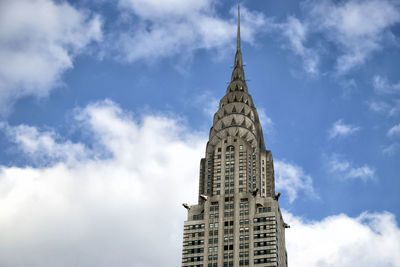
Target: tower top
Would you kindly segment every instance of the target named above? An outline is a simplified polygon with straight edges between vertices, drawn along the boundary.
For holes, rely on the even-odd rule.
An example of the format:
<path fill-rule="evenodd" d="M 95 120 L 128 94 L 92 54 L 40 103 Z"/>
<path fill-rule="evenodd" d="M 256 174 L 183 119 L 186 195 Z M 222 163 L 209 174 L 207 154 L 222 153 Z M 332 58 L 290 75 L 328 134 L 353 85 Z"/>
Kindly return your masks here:
<path fill-rule="evenodd" d="M 238 5 L 238 18 L 237 33 L 237 50 L 240 50 L 240 5 Z"/>
<path fill-rule="evenodd" d="M 244 72 L 243 67 L 243 63 L 241 51 L 241 47 L 240 28 L 240 7 L 238 4 L 238 13 L 237 34 L 237 47 L 235 56 L 234 69 L 232 73 L 231 81 L 231 85 L 235 80 L 239 80 L 242 84 L 242 86 L 247 93 L 247 88 L 245 80 Z"/>

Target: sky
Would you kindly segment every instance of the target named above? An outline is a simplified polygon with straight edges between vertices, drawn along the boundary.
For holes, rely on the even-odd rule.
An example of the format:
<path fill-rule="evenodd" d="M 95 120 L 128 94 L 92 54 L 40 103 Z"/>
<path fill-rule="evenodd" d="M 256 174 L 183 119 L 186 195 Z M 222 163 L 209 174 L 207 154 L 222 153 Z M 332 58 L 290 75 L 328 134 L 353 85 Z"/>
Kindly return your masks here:
<path fill-rule="evenodd" d="M 64 267 L 113 266 L 130 267 L 179 266 L 181 261 L 183 223 L 187 212 L 180 204 L 197 202 L 199 162 L 203 156 L 213 116 L 230 80 L 235 51 L 237 1 L 195 0 L 0 0 L 0 267 Z M 283 193 L 279 200 L 285 221 L 292 227 L 285 231 L 289 265 L 298 267 L 365 266 L 400 267 L 400 70 L 400 2 L 396 0 L 323 0 L 284 1 L 274 0 L 242 0 L 241 5 L 242 50 L 248 87 L 260 115 L 267 149 L 273 151 L 277 192 Z"/>

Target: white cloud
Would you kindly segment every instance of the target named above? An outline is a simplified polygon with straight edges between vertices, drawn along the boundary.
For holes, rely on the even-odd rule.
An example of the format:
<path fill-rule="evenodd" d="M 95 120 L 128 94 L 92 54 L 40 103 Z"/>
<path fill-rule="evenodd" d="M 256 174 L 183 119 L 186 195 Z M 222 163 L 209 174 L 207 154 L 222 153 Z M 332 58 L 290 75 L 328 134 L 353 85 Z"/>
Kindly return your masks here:
<path fill-rule="evenodd" d="M 319 66 L 324 54 L 335 55 L 336 62 L 334 67 L 337 74 L 345 74 L 366 62 L 374 52 L 381 50 L 384 46 L 390 44 L 386 40 L 391 38 L 392 34 L 389 29 L 400 22 L 400 10 L 399 6 L 395 1 L 389 0 L 367 0 L 363 1 L 357 0 L 342 1 L 326 0 L 304 0 L 302 4 L 305 19 L 300 19 L 289 15 L 284 23 L 272 23 L 269 25 L 272 29 L 276 29 L 280 30 L 280 34 L 288 39 L 288 43 L 291 50 L 302 59 L 304 69 L 308 74 L 315 75 L 320 74 Z M 328 50 L 320 49 L 327 46 Z"/>
<path fill-rule="evenodd" d="M 396 136 L 400 136 L 400 124 L 398 124 L 394 126 L 388 130 L 387 135 L 390 137 Z"/>
<path fill-rule="evenodd" d="M 195 100 L 196 107 L 200 108 L 203 113 L 210 118 L 213 118 L 214 115 L 218 109 L 219 105 L 219 100 L 209 91 L 204 91 L 204 92 L 196 96 L 194 102 Z"/>
<path fill-rule="evenodd" d="M 21 0 L 17 1 L 8 0 L 0 2 L 0 56 L 2 63 L 0 67 L 0 113 L 6 113 L 12 102 L 19 98 L 32 95 L 39 97 L 47 96 L 53 87 L 57 85 L 63 72 L 73 67 L 73 59 L 78 54 L 92 41 L 102 39 L 101 24 L 99 17 L 89 15 L 85 12 L 76 9 L 67 3 L 57 1 L 57 4 L 51 0 Z"/>
<path fill-rule="evenodd" d="M 303 169 L 299 166 L 286 162 L 287 161 L 275 160 L 274 165 L 276 181 L 276 191 L 282 190 L 288 194 L 289 202 L 291 203 L 298 197 L 299 193 L 303 193 L 310 197 L 316 198 L 317 196 L 312 185 L 312 177 L 309 175 L 304 173 Z"/>
<path fill-rule="evenodd" d="M 400 149 L 400 144 L 398 143 L 395 143 L 391 144 L 385 147 L 383 147 L 382 152 L 382 153 L 386 155 L 391 156 L 395 155 Z"/>
<path fill-rule="evenodd" d="M 345 73 L 362 64 L 368 59 L 373 52 L 379 50 L 383 47 L 385 34 L 389 31 L 390 27 L 400 22 L 400 12 L 399 7 L 394 1 L 388 0 L 370 0 L 364 1 L 352 0 L 344 2 L 340 2 L 328 0 L 322 1 L 309 1 L 306 5 L 310 12 L 312 22 L 316 30 L 321 32 L 330 39 L 330 41 L 338 46 L 342 53 L 337 60 L 337 69 L 339 73 Z"/>
<path fill-rule="evenodd" d="M 334 123 L 332 127 L 329 131 L 329 138 L 332 139 L 338 137 L 345 137 L 351 135 L 360 130 L 360 127 L 354 126 L 355 125 L 344 124 L 342 118 Z"/>
<path fill-rule="evenodd" d="M 372 100 L 367 102 L 368 106 L 370 109 L 371 110 L 378 113 L 386 113 L 390 108 L 390 106 L 385 102 Z"/>
<path fill-rule="evenodd" d="M 343 159 L 337 155 L 332 155 L 328 162 L 328 165 L 329 171 L 345 179 L 360 179 L 364 181 L 373 180 L 377 177 L 375 177 L 375 169 L 367 165 L 364 165 L 360 167 L 354 167 L 352 163 L 348 161 Z"/>
<path fill-rule="evenodd" d="M 284 211 L 283 216 L 285 220 L 292 228 L 286 230 L 286 239 L 289 261 L 289 265 L 300 267 L 331 267 L 335 266 L 348 267 L 362 267 L 366 266 L 377 267 L 389 267 L 400 266 L 400 231 L 395 219 L 394 215 L 388 212 L 378 213 L 362 213 L 359 217 L 353 218 L 343 214 L 326 217 L 320 221 L 308 221 Z"/>
<path fill-rule="evenodd" d="M 30 126 L 16 126 L 2 125 L 2 127 L 24 153 L 33 158 L 47 154 L 51 164 L 46 166 L 0 167 L 0 199 L 2 210 L 0 214 L 0 267 L 46 267 L 129 266 L 148 267 L 159 266 L 174 267 L 180 265 L 183 223 L 186 211 L 180 206 L 181 202 L 195 203 L 197 193 L 199 160 L 204 152 L 205 137 L 193 134 L 173 118 L 151 115 L 138 117 L 121 110 L 114 102 L 104 101 L 92 104 L 76 111 L 76 118 L 82 130 L 91 136 L 95 143 L 85 144 L 64 140 L 52 130 L 42 131 Z M 319 221 L 308 222 L 284 211 L 284 218 L 292 227 L 285 232 L 290 265 L 296 266 L 353 266 L 399 266 L 399 229 L 392 214 L 388 213 L 371 214 L 366 212 L 357 218 L 351 218 L 345 215 L 332 216 Z M 313 194 L 310 176 L 305 174 L 300 167 L 281 161 L 276 161 L 277 187 L 286 191 L 293 200 L 300 191 Z"/>
<path fill-rule="evenodd" d="M 285 23 L 278 25 L 278 27 L 282 32 L 283 36 L 285 36 L 289 41 L 289 46 L 293 53 L 301 57 L 303 61 L 303 65 L 304 69 L 308 74 L 313 75 L 317 75 L 319 71 L 318 72 L 319 57 L 317 53 L 314 49 L 308 48 L 305 45 L 310 31 L 309 27 L 306 23 L 302 23 L 299 19 L 290 16 Z"/>
<path fill-rule="evenodd" d="M 258 108 L 258 113 L 260 122 L 263 130 L 266 134 L 270 134 L 274 132 L 274 124 L 272 120 L 266 113 L 264 108 Z"/>
<path fill-rule="evenodd" d="M 373 79 L 373 84 L 375 91 L 379 94 L 391 94 L 400 93 L 400 83 L 394 84 L 389 83 L 389 82 L 386 77 L 378 76 L 380 75 L 375 75 Z"/>
<path fill-rule="evenodd" d="M 20 150 L 36 164 L 40 164 L 45 163 L 62 161 L 69 162 L 83 159 L 80 157 L 87 157 L 93 153 L 81 144 L 74 144 L 68 140 L 64 142 L 61 139 L 54 131 L 39 131 L 37 128 L 25 125 L 13 126 L 7 126 L 0 127 L 4 129 L 10 140 L 17 144 Z"/>
<path fill-rule="evenodd" d="M 31 158 L 47 156 L 51 160 L 49 165 L 18 167 L 0 166 L 0 199 L 2 210 L 0 214 L 0 266 L 9 267 L 29 266 L 33 267 L 68 266 L 93 266 L 176 266 L 180 264 L 183 223 L 186 213 L 180 204 L 186 201 L 190 203 L 196 201 L 199 161 L 204 152 L 205 137 L 191 134 L 175 119 L 159 116 L 144 116 L 139 119 L 125 112 L 112 102 L 107 101 L 93 104 L 77 112 L 76 118 L 81 126 L 95 141 L 89 145 L 62 140 L 51 131 L 43 131 L 27 126 L 7 127 L 8 135 L 14 135 L 14 141 Z"/>
<path fill-rule="evenodd" d="M 382 101 L 372 100 L 367 102 L 367 104 L 370 110 L 374 111 L 374 112 L 389 116 L 393 116 L 399 113 L 400 111 L 400 100 L 398 99 L 394 99 L 389 102 L 390 101 Z"/>
<path fill-rule="evenodd" d="M 211 0 L 190 1 L 184 0 L 170 0 L 166 1 L 154 0 L 149 1 L 145 0 L 120 0 L 119 5 L 122 12 L 135 19 L 131 31 L 125 31 L 118 36 L 114 47 L 117 51 L 119 59 L 131 62 L 139 60 L 144 60 L 151 61 L 157 59 L 177 55 L 189 57 L 194 50 L 200 49 L 223 48 L 235 45 L 232 41 L 236 35 L 236 21 L 233 20 L 227 21 L 219 17 L 215 13 L 215 1 Z M 265 23 L 264 16 L 260 13 L 250 11 L 245 8 L 241 9 L 242 16 L 241 17 L 244 41 L 254 42 L 254 37 L 262 28 Z"/>

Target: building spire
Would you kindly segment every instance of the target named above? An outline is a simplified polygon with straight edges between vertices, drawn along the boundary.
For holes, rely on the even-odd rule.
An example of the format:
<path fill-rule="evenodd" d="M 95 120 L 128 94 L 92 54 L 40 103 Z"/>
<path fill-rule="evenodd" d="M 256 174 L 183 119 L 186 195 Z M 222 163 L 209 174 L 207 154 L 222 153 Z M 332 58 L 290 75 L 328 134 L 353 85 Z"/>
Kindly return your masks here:
<path fill-rule="evenodd" d="M 238 5 L 238 18 L 237 33 L 237 49 L 239 52 L 240 48 L 240 5 Z"/>
<path fill-rule="evenodd" d="M 231 84 L 235 89 L 237 85 L 233 85 L 232 82 L 239 80 L 243 83 L 243 90 L 247 92 L 247 89 L 245 83 L 245 79 L 243 67 L 242 56 L 241 50 L 240 45 L 241 47 L 240 28 L 240 7 L 238 4 L 238 13 L 237 34 L 237 48 L 235 56 L 234 67 L 232 74 L 231 80 Z M 229 91 L 229 87 L 227 91 L 228 92 Z"/>

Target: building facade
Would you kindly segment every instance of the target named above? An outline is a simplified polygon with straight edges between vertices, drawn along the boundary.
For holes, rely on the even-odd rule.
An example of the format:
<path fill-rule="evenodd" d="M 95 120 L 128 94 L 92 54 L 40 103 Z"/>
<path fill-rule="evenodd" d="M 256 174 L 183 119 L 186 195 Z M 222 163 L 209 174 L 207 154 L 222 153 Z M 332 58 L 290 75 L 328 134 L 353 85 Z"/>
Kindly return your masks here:
<path fill-rule="evenodd" d="M 201 159 L 200 166 L 199 193 L 198 205 L 183 204 L 188 211 L 188 218 L 184 223 L 182 267 L 278 266 L 287 267 L 287 255 L 285 245 L 285 228 L 289 227 L 284 223 L 278 203 L 279 195 L 275 195 L 274 168 L 272 154 L 265 147 L 262 129 L 258 114 L 246 84 L 240 45 L 240 11 L 238 12 L 237 48 L 231 80 L 225 95 L 220 101 L 218 111 L 215 113 L 206 148 L 205 158 Z"/>

